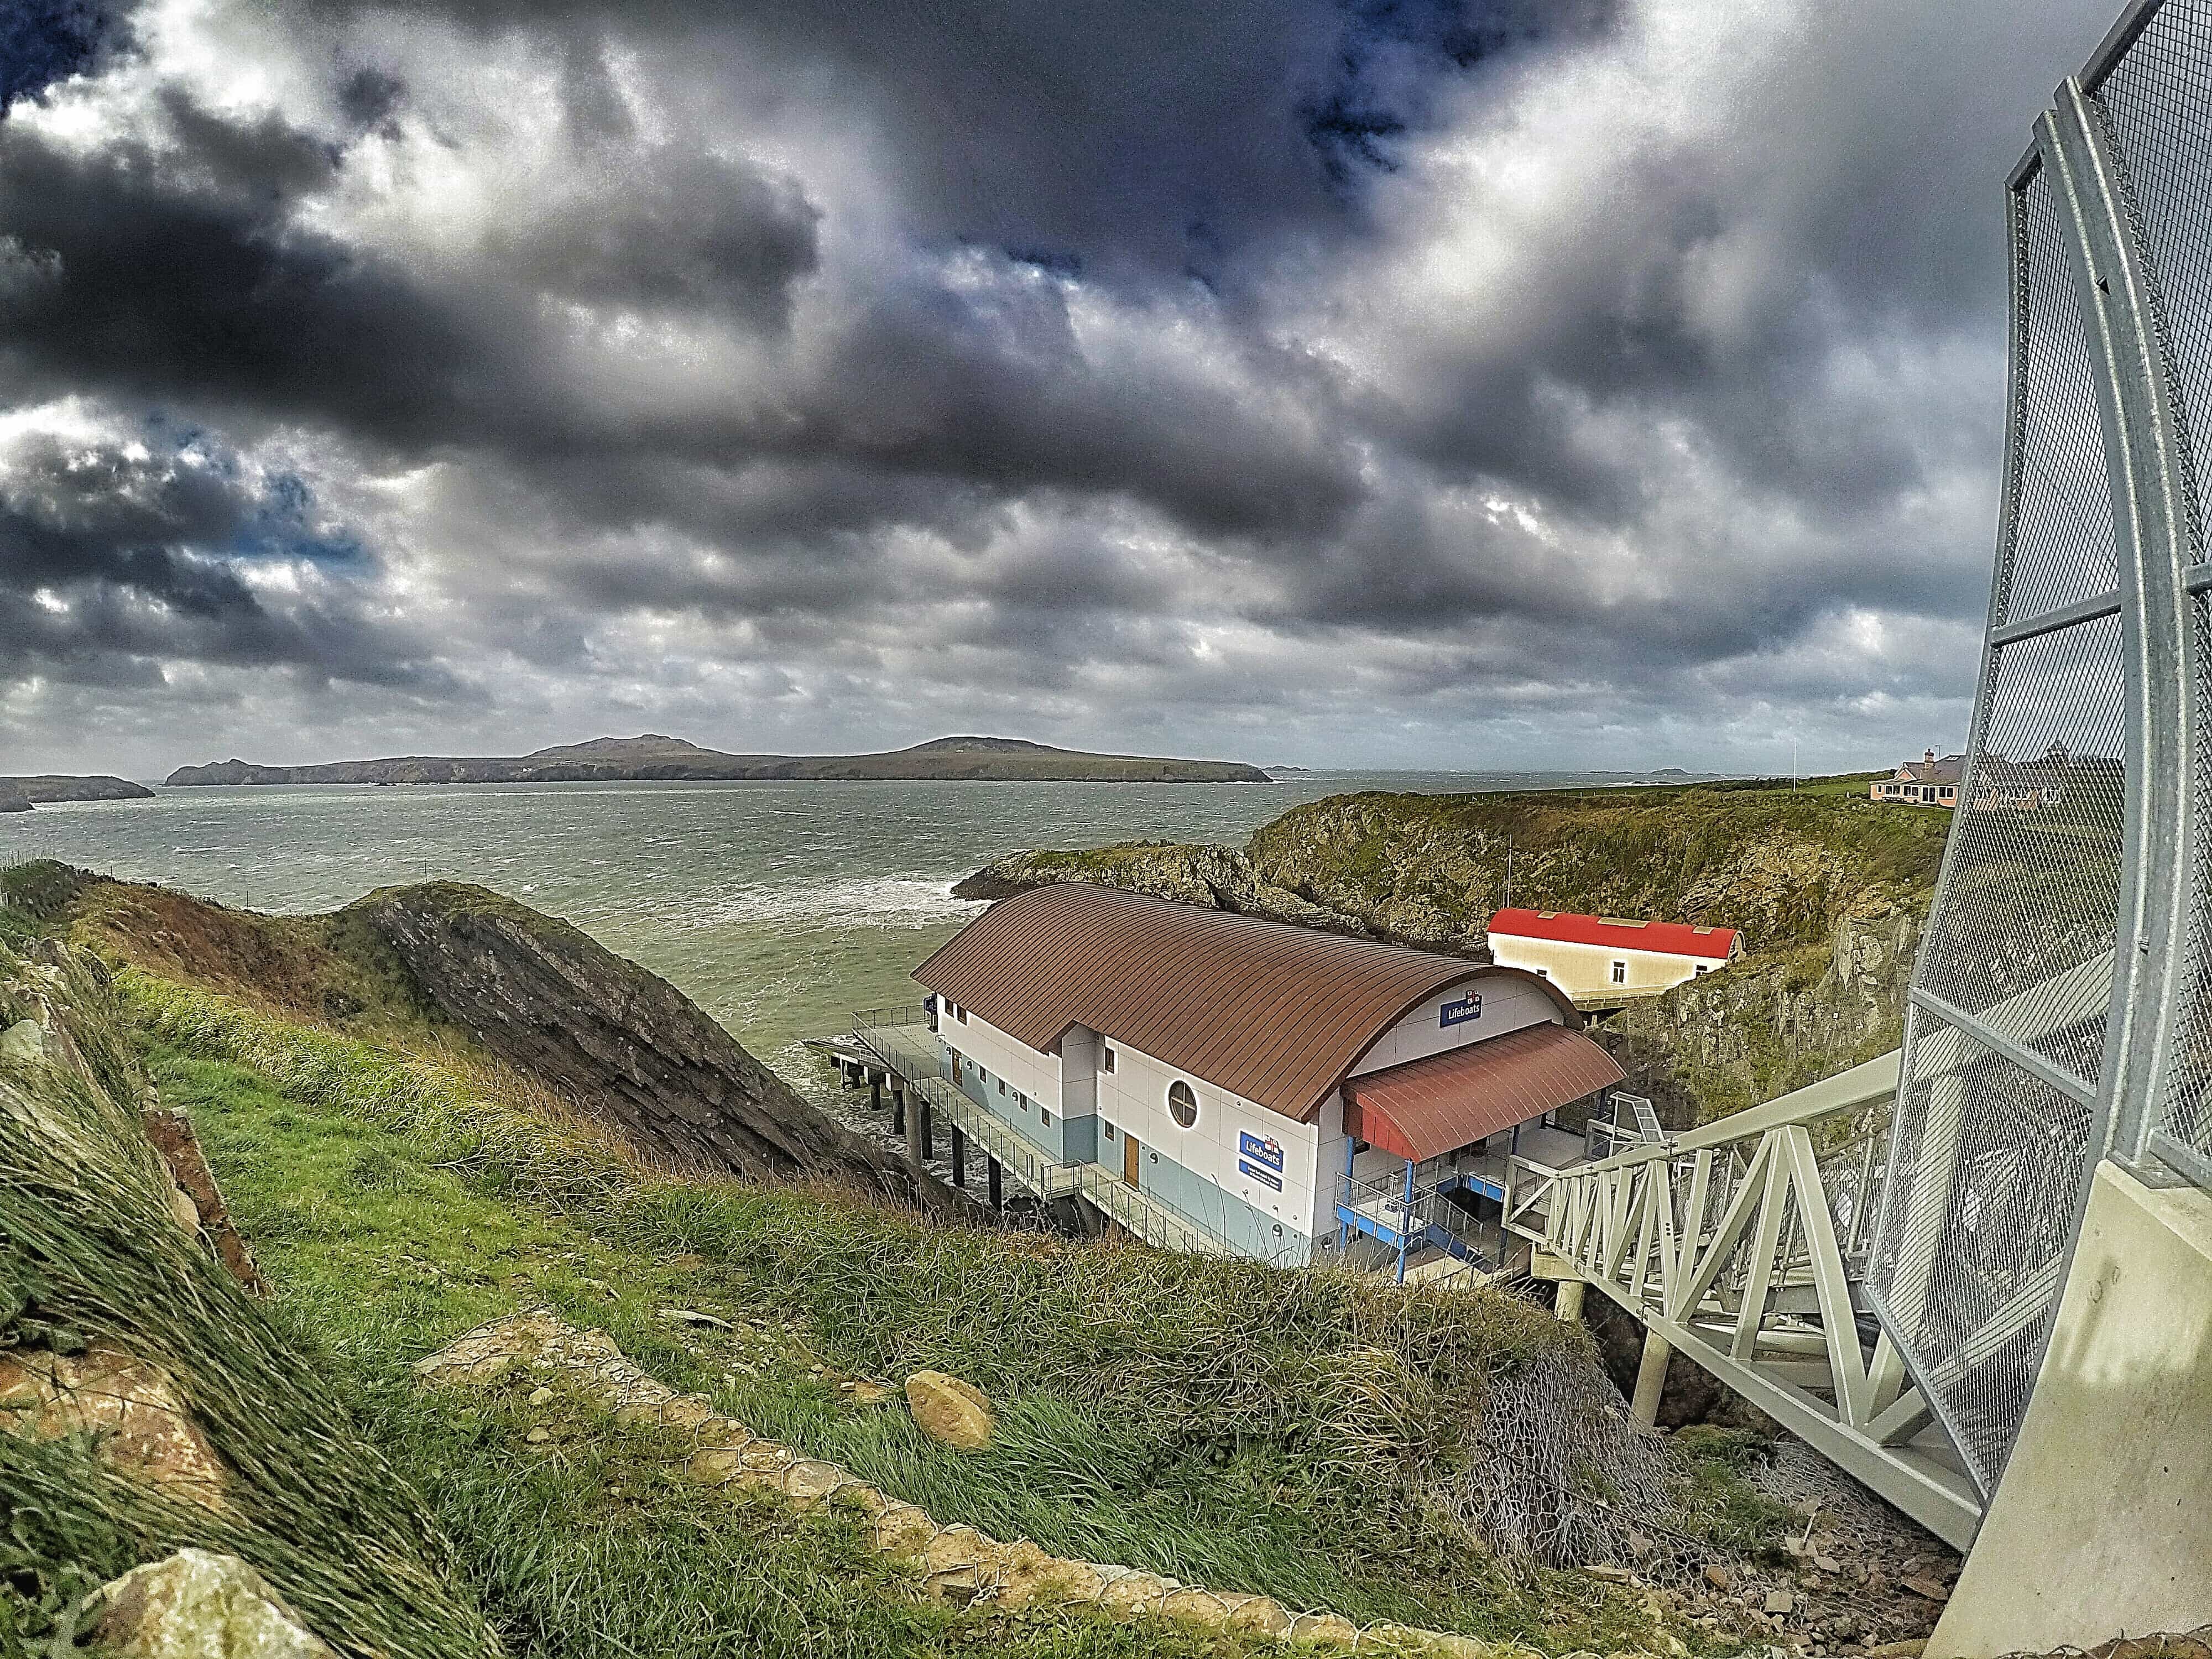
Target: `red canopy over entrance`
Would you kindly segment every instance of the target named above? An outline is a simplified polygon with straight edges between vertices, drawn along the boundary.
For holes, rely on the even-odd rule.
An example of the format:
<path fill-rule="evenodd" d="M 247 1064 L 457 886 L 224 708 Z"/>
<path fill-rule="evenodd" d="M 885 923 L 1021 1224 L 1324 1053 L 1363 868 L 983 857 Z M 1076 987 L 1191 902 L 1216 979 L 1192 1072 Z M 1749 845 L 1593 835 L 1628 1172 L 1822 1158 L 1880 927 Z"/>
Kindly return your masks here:
<path fill-rule="evenodd" d="M 1378 1149 L 1419 1162 L 1450 1152 L 1625 1079 L 1625 1073 L 1609 1054 L 1584 1036 L 1557 1024 L 1545 1024 L 1348 1080 L 1344 1086 L 1346 1132 Z"/>

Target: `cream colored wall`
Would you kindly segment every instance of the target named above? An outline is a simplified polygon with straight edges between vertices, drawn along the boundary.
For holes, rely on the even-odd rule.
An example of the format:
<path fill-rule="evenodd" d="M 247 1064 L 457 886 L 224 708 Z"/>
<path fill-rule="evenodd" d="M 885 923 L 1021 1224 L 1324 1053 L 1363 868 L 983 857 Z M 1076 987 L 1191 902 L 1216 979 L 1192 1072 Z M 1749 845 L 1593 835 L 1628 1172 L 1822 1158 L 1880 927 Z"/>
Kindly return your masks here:
<path fill-rule="evenodd" d="M 1352 1069 L 1352 1075 L 1361 1075 L 1459 1048 L 1548 1020 L 1560 1022 L 1560 1010 L 1541 988 L 1502 975 L 1490 975 L 1463 983 L 1428 1000 L 1395 1024 Z M 1443 1007 L 1473 995 L 1483 999 L 1480 1016 L 1447 1025 L 1442 1022 Z"/>
<path fill-rule="evenodd" d="M 1488 936 L 1492 958 L 1501 965 L 1541 972 L 1574 998 L 1593 997 L 1616 991 L 1659 991 L 1693 978 L 1700 964 L 1716 971 L 1720 964 L 1679 954 L 1547 940 L 1492 933 Z M 1626 982 L 1615 985 L 1611 977 L 1611 965 L 1616 959 L 1627 963 Z"/>

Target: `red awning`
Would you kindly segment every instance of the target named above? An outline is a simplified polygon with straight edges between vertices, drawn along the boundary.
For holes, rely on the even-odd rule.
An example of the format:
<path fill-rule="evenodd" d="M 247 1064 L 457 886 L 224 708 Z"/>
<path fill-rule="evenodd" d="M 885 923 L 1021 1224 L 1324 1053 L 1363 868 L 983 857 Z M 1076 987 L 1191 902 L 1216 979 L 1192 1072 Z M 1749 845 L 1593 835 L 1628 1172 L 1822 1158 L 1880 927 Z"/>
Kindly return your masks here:
<path fill-rule="evenodd" d="M 1625 1079 L 1625 1073 L 1609 1054 L 1585 1036 L 1557 1024 L 1544 1024 L 1346 1081 L 1346 1132 L 1378 1149 L 1419 1162 L 1467 1146 Z"/>

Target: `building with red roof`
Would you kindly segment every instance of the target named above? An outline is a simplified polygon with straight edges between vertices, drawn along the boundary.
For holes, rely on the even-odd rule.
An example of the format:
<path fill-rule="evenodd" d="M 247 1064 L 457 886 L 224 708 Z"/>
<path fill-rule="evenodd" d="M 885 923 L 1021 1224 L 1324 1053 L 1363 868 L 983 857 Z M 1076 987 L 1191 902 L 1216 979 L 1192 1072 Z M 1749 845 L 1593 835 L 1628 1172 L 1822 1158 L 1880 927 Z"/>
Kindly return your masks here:
<path fill-rule="evenodd" d="M 1488 943 L 1495 963 L 1534 973 L 1557 985 L 1579 1005 L 1597 1005 L 1657 994 L 1699 975 L 1724 967 L 1742 948 L 1739 932 L 1729 927 L 1510 908 L 1497 910 L 1488 926 Z"/>

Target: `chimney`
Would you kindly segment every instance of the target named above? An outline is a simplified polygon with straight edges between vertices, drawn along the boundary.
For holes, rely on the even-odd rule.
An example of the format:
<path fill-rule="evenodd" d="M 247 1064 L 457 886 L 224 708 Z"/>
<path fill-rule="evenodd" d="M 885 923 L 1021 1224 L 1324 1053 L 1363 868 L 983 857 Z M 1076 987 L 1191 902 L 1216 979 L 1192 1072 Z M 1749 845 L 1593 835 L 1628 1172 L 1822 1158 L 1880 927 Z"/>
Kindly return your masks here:
<path fill-rule="evenodd" d="M 1932 767 L 1936 761 L 1936 752 L 1931 747 L 1924 750 L 1923 761 L 1925 764 Z"/>

